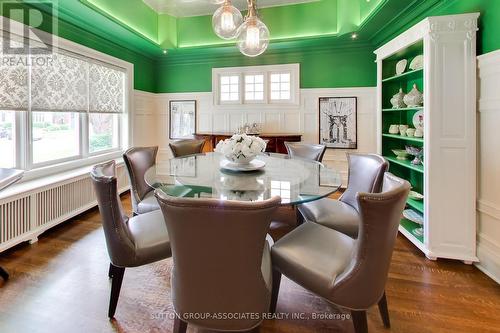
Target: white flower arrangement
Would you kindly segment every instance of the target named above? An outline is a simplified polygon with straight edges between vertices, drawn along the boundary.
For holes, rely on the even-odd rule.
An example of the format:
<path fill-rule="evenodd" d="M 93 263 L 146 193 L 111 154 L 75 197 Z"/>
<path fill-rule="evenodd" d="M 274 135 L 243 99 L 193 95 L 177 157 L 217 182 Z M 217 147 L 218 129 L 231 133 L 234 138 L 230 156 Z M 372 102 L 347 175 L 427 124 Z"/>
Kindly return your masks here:
<path fill-rule="evenodd" d="M 262 139 L 258 137 L 244 134 L 235 134 L 230 138 L 225 140 L 221 140 L 216 147 L 214 151 L 222 154 L 229 160 L 235 163 L 242 163 L 240 164 L 249 163 L 258 154 L 264 151 L 266 147 L 266 142 Z"/>

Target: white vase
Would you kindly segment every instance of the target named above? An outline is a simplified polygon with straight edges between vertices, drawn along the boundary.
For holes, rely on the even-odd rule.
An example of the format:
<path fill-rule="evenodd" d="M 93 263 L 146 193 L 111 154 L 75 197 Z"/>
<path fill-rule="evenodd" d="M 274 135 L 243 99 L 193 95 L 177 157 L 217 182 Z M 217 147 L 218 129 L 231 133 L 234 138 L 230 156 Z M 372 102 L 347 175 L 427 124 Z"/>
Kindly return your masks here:
<path fill-rule="evenodd" d="M 238 158 L 234 157 L 234 155 L 226 155 L 225 158 L 234 163 L 243 165 L 248 164 L 254 159 L 255 159 L 256 155 L 255 154 L 244 157 L 246 156 L 240 155 Z"/>
<path fill-rule="evenodd" d="M 413 88 L 412 89 L 409 93 L 405 95 L 403 99 L 405 104 L 409 107 L 418 107 L 423 105 L 423 95 L 417 88 L 416 84 L 413 84 Z"/>
<path fill-rule="evenodd" d="M 398 93 L 393 96 L 390 101 L 391 105 L 392 103 L 392 108 L 396 109 L 399 108 L 405 108 L 406 106 L 403 100 L 403 99 L 405 95 L 402 90 L 402 88 L 400 88 Z"/>

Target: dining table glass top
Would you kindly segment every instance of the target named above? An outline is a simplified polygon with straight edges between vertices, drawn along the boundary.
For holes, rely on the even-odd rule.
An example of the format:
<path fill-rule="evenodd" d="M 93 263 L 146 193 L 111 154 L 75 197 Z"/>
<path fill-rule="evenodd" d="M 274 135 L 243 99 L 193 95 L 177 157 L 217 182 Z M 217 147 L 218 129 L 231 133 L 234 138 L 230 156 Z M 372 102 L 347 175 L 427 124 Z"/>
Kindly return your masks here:
<path fill-rule="evenodd" d="M 281 196 L 283 205 L 304 203 L 320 199 L 337 191 L 341 185 L 341 178 L 338 171 L 326 167 L 322 164 L 314 161 L 298 159 L 291 159 L 282 154 L 260 155 L 255 158 L 267 163 L 261 171 L 238 172 L 222 169 L 220 164 L 226 158 L 218 153 L 207 153 L 184 157 L 174 158 L 167 161 L 161 161 L 146 171 L 145 180 L 148 185 L 163 192 L 168 195 L 179 197 L 206 198 L 214 198 L 222 200 L 253 201 L 262 201 L 275 196 Z"/>

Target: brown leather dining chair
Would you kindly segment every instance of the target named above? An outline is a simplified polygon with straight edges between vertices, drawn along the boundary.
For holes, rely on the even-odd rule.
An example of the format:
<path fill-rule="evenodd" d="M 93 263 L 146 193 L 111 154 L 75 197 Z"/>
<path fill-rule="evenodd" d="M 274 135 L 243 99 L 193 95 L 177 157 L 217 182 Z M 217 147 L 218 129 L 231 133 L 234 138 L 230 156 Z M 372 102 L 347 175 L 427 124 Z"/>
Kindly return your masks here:
<path fill-rule="evenodd" d="M 129 149 L 123 154 L 123 158 L 128 171 L 129 178 L 131 186 L 131 198 L 133 211 L 134 215 L 137 215 L 160 209 L 155 197 L 154 196 L 153 188 L 147 184 L 144 178 L 146 171 L 156 163 L 156 158 L 158 150 L 158 146 L 152 147 L 133 147 Z"/>
<path fill-rule="evenodd" d="M 353 238 L 357 238 L 360 222 L 360 217 L 358 213 L 359 208 L 356 196 L 358 192 L 375 193 L 380 192 L 384 175 L 388 168 L 388 162 L 381 156 L 374 154 L 347 154 L 349 172 L 347 188 L 341 197 L 337 200 L 326 198 L 311 202 L 299 205 L 298 210 L 305 220 L 311 221 L 339 231 Z"/>
<path fill-rule="evenodd" d="M 318 162 L 322 162 L 326 149 L 326 145 L 316 144 L 311 144 L 296 142 L 284 142 L 285 146 L 287 150 L 288 154 L 291 158 L 296 158 L 296 157 L 304 159 L 308 159 L 313 160 Z"/>
<path fill-rule="evenodd" d="M 174 157 L 179 157 L 197 154 L 203 153 L 202 152 L 205 144 L 205 140 L 189 139 L 185 139 L 181 140 L 177 140 L 169 143 L 169 145 Z"/>
<path fill-rule="evenodd" d="M 390 323 L 385 294 L 385 286 L 394 245 L 402 212 L 410 189 L 410 183 L 386 172 L 383 182 L 382 193 L 359 193 L 355 196 L 359 206 L 361 220 L 358 239 L 353 239 L 337 231 L 315 223 L 307 222 L 282 238 L 272 247 L 273 273 L 273 300 L 270 311 L 275 313 L 278 296 L 281 273 L 298 284 L 333 304 L 350 310 L 356 333 L 367 333 L 366 310 L 377 303 L 385 326 L 390 328 Z"/>
<path fill-rule="evenodd" d="M 127 267 L 137 267 L 171 257 L 170 241 L 162 213 L 158 210 L 143 214 L 130 218 L 124 214 L 117 190 L 117 181 L 115 173 L 115 162 L 112 161 L 94 166 L 91 172 L 91 177 L 96 195 L 104 231 L 108 253 L 111 261 L 109 275 L 112 280 L 112 284 L 108 314 L 109 318 L 113 317 L 115 313 L 125 269 Z"/>
<path fill-rule="evenodd" d="M 272 270 L 270 258 L 270 237 L 266 237 L 272 214 L 280 204 L 281 199 L 276 197 L 260 202 L 222 201 L 210 198 L 206 199 L 180 198 L 171 197 L 158 190 L 155 192 L 164 215 L 172 245 L 173 267 L 171 279 L 173 304 L 176 315 L 174 326 L 174 333 L 185 332 L 188 324 L 204 329 L 220 331 L 243 331 L 258 328 L 262 320 L 262 316 L 244 316 L 249 313 L 260 314 L 267 313 L 271 299 Z M 241 318 L 230 318 L 225 320 L 220 318 L 198 316 L 206 313 L 225 314 L 241 314 Z"/>

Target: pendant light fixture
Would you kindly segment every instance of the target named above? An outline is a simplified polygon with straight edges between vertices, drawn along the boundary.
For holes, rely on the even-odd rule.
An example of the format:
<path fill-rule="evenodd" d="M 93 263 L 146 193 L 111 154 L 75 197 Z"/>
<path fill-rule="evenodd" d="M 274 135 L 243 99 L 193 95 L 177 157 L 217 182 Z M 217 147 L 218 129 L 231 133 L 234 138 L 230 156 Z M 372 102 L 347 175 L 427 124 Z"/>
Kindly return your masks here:
<path fill-rule="evenodd" d="M 212 18 L 212 23 L 215 34 L 219 37 L 226 40 L 234 39 L 237 35 L 238 29 L 241 25 L 243 21 L 243 18 L 241 13 L 236 7 L 232 6 L 231 0 L 225 0 L 220 8 L 216 10 Z"/>
<path fill-rule="evenodd" d="M 269 42 L 269 31 L 267 27 L 259 18 L 257 14 L 257 10 L 255 0 L 248 0 L 248 12 L 245 18 L 245 22 L 239 27 L 237 44 L 240 51 L 243 54 L 250 57 L 255 57 L 263 53 L 267 49 Z"/>
<path fill-rule="evenodd" d="M 241 53 L 250 57 L 255 57 L 261 54 L 267 49 L 269 42 L 269 31 L 266 25 L 262 22 L 258 16 L 256 4 L 255 0 L 247 0 L 248 6 L 248 12 L 244 21 L 240 11 L 232 5 L 231 0 L 222 0 L 223 2 L 221 7 L 217 9 L 212 18 L 212 23 L 215 34 L 223 39 L 229 40 L 237 37 L 237 44 Z M 211 0 L 214 1 L 222 1 L 220 0 Z"/>

